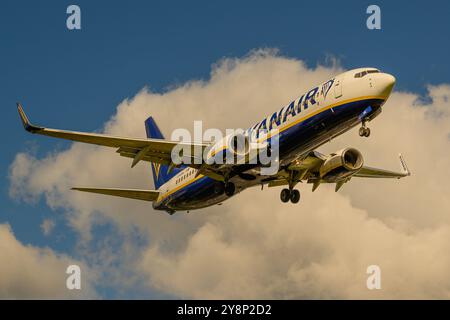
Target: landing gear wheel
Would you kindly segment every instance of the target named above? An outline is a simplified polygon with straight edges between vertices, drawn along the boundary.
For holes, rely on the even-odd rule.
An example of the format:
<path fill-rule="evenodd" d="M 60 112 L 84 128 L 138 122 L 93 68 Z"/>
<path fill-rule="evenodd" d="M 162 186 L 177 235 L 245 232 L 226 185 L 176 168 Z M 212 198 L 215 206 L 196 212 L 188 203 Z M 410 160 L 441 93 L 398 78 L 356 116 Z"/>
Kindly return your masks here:
<path fill-rule="evenodd" d="M 359 136 L 363 137 L 365 134 L 365 128 L 364 127 L 360 127 L 359 130 Z"/>
<path fill-rule="evenodd" d="M 360 127 L 359 131 L 359 135 L 362 137 L 369 137 L 370 135 L 370 128 L 364 127 Z"/>
<path fill-rule="evenodd" d="M 285 203 L 289 201 L 291 193 L 292 192 L 288 189 L 283 189 L 280 194 L 280 197 L 281 201 Z"/>
<path fill-rule="evenodd" d="M 299 190 L 292 190 L 290 196 L 290 201 L 295 204 L 299 202 L 300 198 L 300 194 Z"/>
<path fill-rule="evenodd" d="M 214 185 L 214 193 L 217 195 L 222 195 L 224 193 L 225 187 L 223 183 L 221 182 L 219 182 Z"/>
<path fill-rule="evenodd" d="M 235 191 L 235 186 L 234 184 L 229 182 L 225 184 L 225 193 L 228 197 L 232 197 L 230 196 L 234 195 Z"/>

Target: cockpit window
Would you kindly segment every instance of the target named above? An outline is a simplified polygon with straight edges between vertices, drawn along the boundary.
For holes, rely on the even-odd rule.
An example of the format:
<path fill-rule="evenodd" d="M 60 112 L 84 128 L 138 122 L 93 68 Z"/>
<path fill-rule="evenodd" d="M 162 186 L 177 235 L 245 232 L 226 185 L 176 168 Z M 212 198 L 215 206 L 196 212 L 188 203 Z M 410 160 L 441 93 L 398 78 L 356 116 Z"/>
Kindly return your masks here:
<path fill-rule="evenodd" d="M 363 77 L 368 74 L 373 73 L 379 73 L 380 71 L 376 69 L 371 69 L 373 70 L 366 70 L 355 74 L 354 76 L 355 78 L 359 78 Z"/>

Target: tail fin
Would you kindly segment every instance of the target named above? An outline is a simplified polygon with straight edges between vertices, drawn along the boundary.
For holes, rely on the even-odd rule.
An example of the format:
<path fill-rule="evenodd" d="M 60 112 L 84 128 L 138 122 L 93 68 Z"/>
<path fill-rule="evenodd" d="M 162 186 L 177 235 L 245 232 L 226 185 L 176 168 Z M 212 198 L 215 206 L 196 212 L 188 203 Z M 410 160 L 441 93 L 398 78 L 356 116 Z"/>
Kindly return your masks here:
<path fill-rule="evenodd" d="M 145 126 L 147 137 L 149 138 L 164 139 L 164 137 L 157 125 L 154 119 L 150 116 L 145 122 Z"/>
<path fill-rule="evenodd" d="M 170 173 L 168 172 L 169 166 L 156 163 L 151 163 L 152 170 L 154 183 L 156 189 L 159 189 L 162 185 L 168 181 L 174 176 L 182 169 L 178 168 L 174 168 Z M 159 139 L 164 139 L 164 137 L 157 125 L 153 117 L 149 117 L 145 122 L 145 126 L 146 132 L 148 138 Z"/>

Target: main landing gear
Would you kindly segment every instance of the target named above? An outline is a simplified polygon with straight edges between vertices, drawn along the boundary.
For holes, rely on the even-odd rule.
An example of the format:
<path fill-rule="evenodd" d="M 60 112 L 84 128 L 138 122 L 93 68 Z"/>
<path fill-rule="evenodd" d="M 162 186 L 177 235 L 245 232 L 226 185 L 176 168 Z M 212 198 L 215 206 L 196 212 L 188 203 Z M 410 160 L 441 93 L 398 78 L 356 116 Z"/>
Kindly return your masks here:
<path fill-rule="evenodd" d="M 291 190 L 286 188 L 282 190 L 280 194 L 280 198 L 282 202 L 286 203 L 290 200 L 294 204 L 299 202 L 300 198 L 300 194 L 299 190 L 295 189 Z"/>
<path fill-rule="evenodd" d="M 295 189 L 294 188 L 296 184 L 300 181 L 303 176 L 301 172 L 290 170 L 289 172 L 288 170 L 289 176 L 287 179 L 288 184 L 289 188 L 286 188 L 282 190 L 280 194 L 280 198 L 282 202 L 286 203 L 290 200 L 294 204 L 299 202 L 300 198 L 300 194 L 299 190 Z"/>
<path fill-rule="evenodd" d="M 362 127 L 360 127 L 359 131 L 359 135 L 362 137 L 369 137 L 370 135 L 370 128 L 366 127 L 366 123 L 364 120 L 362 123 Z"/>
<path fill-rule="evenodd" d="M 235 188 L 236 190 L 234 183 L 228 182 L 226 184 L 225 182 L 224 190 L 225 194 L 229 197 L 231 197 L 235 192 Z"/>
<path fill-rule="evenodd" d="M 228 197 L 230 197 L 234 195 L 236 190 L 234 183 L 228 182 L 225 183 L 221 182 L 216 182 L 216 183 L 213 188 L 214 188 L 214 193 L 217 195 L 221 195 L 225 193 Z"/>

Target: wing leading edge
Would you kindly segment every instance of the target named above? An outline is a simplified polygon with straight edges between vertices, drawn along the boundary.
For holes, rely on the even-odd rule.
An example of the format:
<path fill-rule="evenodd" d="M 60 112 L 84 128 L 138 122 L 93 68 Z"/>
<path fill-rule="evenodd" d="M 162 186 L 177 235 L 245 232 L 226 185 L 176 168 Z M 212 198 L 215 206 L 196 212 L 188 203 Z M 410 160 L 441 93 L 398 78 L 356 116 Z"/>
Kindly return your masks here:
<path fill-rule="evenodd" d="M 132 168 L 141 160 L 157 163 L 166 164 L 171 164 L 171 151 L 177 145 L 183 145 L 191 148 L 191 154 L 195 154 L 194 152 L 195 148 L 205 148 L 209 145 L 205 143 L 187 143 L 158 139 L 133 138 L 113 136 L 109 135 L 101 134 L 72 131 L 54 129 L 38 126 L 31 124 L 20 103 L 17 103 L 18 111 L 23 125 L 26 131 L 32 133 L 79 142 L 117 148 L 117 152 L 122 156 L 132 158 Z"/>
<path fill-rule="evenodd" d="M 159 191 L 153 190 L 128 189 L 104 188 L 84 188 L 76 187 L 71 189 L 73 190 L 106 195 L 121 197 L 146 201 L 156 201 L 159 195 Z"/>
<path fill-rule="evenodd" d="M 383 169 L 376 168 L 363 166 L 357 173 L 353 175 L 354 177 L 373 178 L 395 178 L 399 179 L 408 176 L 412 175 L 411 174 L 401 154 L 399 154 L 399 158 L 402 169 L 402 171 L 400 172 L 396 172 Z"/>

